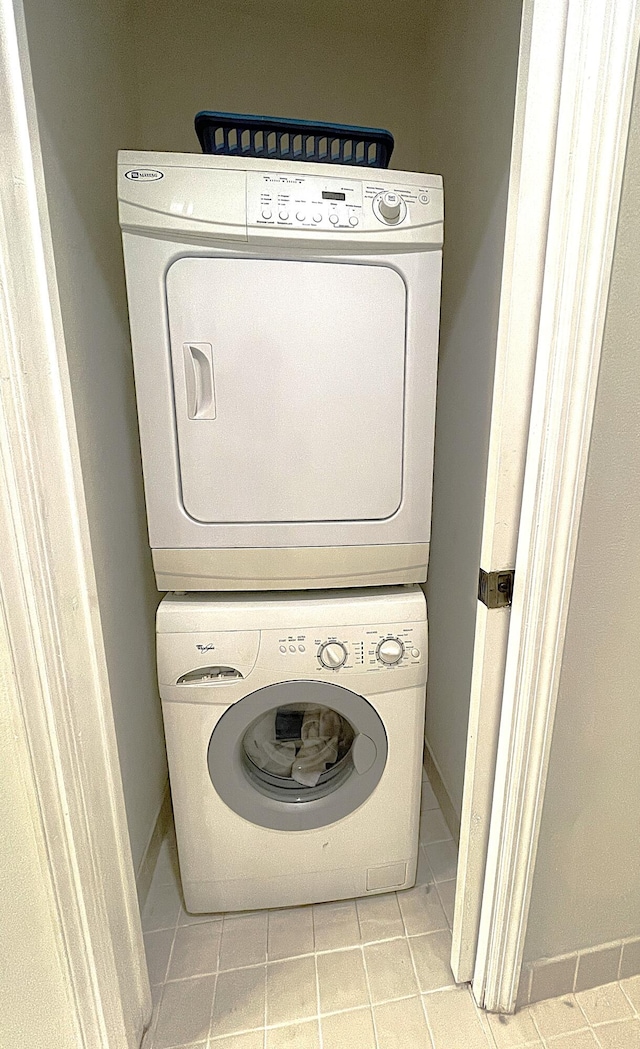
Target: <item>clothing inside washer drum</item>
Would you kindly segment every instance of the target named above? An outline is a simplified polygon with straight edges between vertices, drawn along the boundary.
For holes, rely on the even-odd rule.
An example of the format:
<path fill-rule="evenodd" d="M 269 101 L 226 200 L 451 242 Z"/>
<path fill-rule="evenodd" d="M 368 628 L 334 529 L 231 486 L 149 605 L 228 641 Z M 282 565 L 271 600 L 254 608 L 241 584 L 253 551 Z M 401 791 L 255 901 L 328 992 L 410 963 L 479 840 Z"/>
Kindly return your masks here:
<path fill-rule="evenodd" d="M 274 786 L 299 789 L 299 784 L 311 788 L 336 780 L 336 788 L 342 780 L 341 772 L 346 772 L 346 766 L 351 763 L 351 749 L 355 736 L 354 729 L 346 718 L 327 706 L 299 703 L 277 707 L 258 718 L 246 731 L 243 738 L 243 751 L 249 763 L 248 770 L 252 777 Z"/>

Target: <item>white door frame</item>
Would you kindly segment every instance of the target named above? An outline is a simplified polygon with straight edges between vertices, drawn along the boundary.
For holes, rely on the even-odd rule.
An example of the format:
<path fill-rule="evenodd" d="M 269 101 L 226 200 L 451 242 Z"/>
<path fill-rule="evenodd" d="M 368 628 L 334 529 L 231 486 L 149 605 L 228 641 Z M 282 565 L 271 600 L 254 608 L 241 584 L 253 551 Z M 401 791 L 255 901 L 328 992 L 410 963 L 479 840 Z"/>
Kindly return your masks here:
<path fill-rule="evenodd" d="M 42 861 L 40 878 L 49 896 L 52 923 L 59 933 L 57 958 L 39 957 L 37 942 L 23 945 L 44 966 L 56 966 L 73 1016 L 58 1024 L 52 1013 L 49 1031 L 75 1029 L 78 1049 L 135 1049 L 151 1016 L 151 1002 L 116 743 L 56 279 L 40 147 L 21 0 L 0 0 L 0 75 L 3 103 L 0 109 L 0 470 L 0 609 L 4 640 L 0 669 L 9 686 L 0 692 L 1 715 L 19 726 L 30 750 L 29 787 L 37 799 L 37 817 L 25 832 L 36 836 Z"/>
<path fill-rule="evenodd" d="M 0 109 L 3 149 L 0 165 L 0 373 L 4 421 L 0 430 L 5 512 L 0 518 L 0 590 L 14 676 L 13 713 L 23 719 L 31 748 L 33 780 L 40 800 L 41 828 L 79 1034 L 78 1044 L 103 1049 L 135 1049 L 151 1009 L 103 648 L 59 304 L 21 0 L 0 0 L 0 54 L 4 107 Z M 487 866 L 474 987 L 477 1000 L 487 1008 L 511 1011 L 520 967 L 582 495 L 626 141 L 638 37 L 637 0 L 562 0 L 568 13 L 557 119 L 558 135 L 552 174 L 531 428 L 528 451 Z"/>
<path fill-rule="evenodd" d="M 637 60 L 640 21 L 638 0 L 564 0 L 566 19 L 545 259 L 540 274 L 541 298 L 533 392 L 515 570 L 515 583 L 510 620 L 486 869 L 473 986 L 476 1001 L 490 1011 L 509 1012 L 514 1010 L 526 931 L 581 512 Z M 557 40 L 539 43 L 557 53 Z"/>

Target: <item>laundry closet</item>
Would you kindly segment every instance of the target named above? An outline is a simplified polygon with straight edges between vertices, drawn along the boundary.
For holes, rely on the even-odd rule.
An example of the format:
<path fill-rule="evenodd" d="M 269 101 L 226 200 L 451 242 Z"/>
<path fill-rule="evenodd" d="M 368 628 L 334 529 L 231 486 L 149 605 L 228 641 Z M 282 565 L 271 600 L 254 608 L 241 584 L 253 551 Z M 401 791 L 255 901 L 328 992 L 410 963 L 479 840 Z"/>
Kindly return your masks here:
<path fill-rule="evenodd" d="M 99 4 L 78 0 L 24 1 L 46 186 L 105 647 L 133 857 L 142 897 L 148 888 L 147 857 L 165 795 L 167 774 L 155 662 L 155 614 L 158 600 L 147 537 L 115 178 L 118 149 L 200 153 L 192 118 L 203 108 L 388 128 L 395 137 L 392 168 L 444 176 L 445 221 L 431 544 L 426 591 L 430 631 L 425 740 L 440 803 L 455 838 L 460 826 L 478 582 L 478 573 L 520 28 L 521 4 L 486 0 L 400 0 L 391 6 L 378 0 L 236 0 L 100 0 Z"/>

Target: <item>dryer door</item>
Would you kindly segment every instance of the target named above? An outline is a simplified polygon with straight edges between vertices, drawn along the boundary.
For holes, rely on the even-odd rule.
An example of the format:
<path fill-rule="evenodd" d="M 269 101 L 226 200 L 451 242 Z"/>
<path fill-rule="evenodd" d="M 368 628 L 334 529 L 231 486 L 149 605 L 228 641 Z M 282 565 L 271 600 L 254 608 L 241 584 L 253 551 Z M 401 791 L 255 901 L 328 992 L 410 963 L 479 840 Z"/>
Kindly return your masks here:
<path fill-rule="evenodd" d="M 175 416 L 183 507 L 192 518 L 203 523 L 247 523 L 379 520 L 395 514 L 402 499 L 406 291 L 404 281 L 392 267 L 368 264 L 199 257 L 178 259 L 167 272 L 166 287 L 174 388 Z"/>
<path fill-rule="evenodd" d="M 251 822 L 278 830 L 308 830 L 336 822 L 364 803 L 380 781 L 387 759 L 387 739 L 384 725 L 374 708 L 362 697 L 340 686 L 318 681 L 294 681 L 270 685 L 253 693 L 231 706 L 218 721 L 210 739 L 208 750 L 208 768 L 213 785 L 221 798 L 232 810 Z"/>

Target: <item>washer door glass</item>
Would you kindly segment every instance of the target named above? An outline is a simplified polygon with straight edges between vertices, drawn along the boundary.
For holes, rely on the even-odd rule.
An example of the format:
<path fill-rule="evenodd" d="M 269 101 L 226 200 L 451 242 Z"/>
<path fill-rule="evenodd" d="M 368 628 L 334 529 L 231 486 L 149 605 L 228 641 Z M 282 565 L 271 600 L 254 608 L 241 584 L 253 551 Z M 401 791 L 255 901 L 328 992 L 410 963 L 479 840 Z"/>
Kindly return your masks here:
<path fill-rule="evenodd" d="M 272 685 L 251 694 L 229 708 L 217 723 L 209 742 L 208 763 L 211 780 L 218 793 L 229 807 L 250 821 L 265 826 L 283 830 L 310 829 L 332 823 L 358 808 L 377 786 L 386 764 L 387 740 L 383 723 L 374 708 L 362 697 L 340 686 L 316 681 L 297 681 Z"/>
<path fill-rule="evenodd" d="M 280 706 L 271 709 L 256 719 L 244 734 L 242 743 L 245 772 L 257 788 L 268 796 L 284 801 L 294 800 L 301 802 L 324 796 L 334 790 L 349 776 L 353 765 L 352 748 L 357 735 L 349 720 L 330 707 L 300 702 Z"/>

